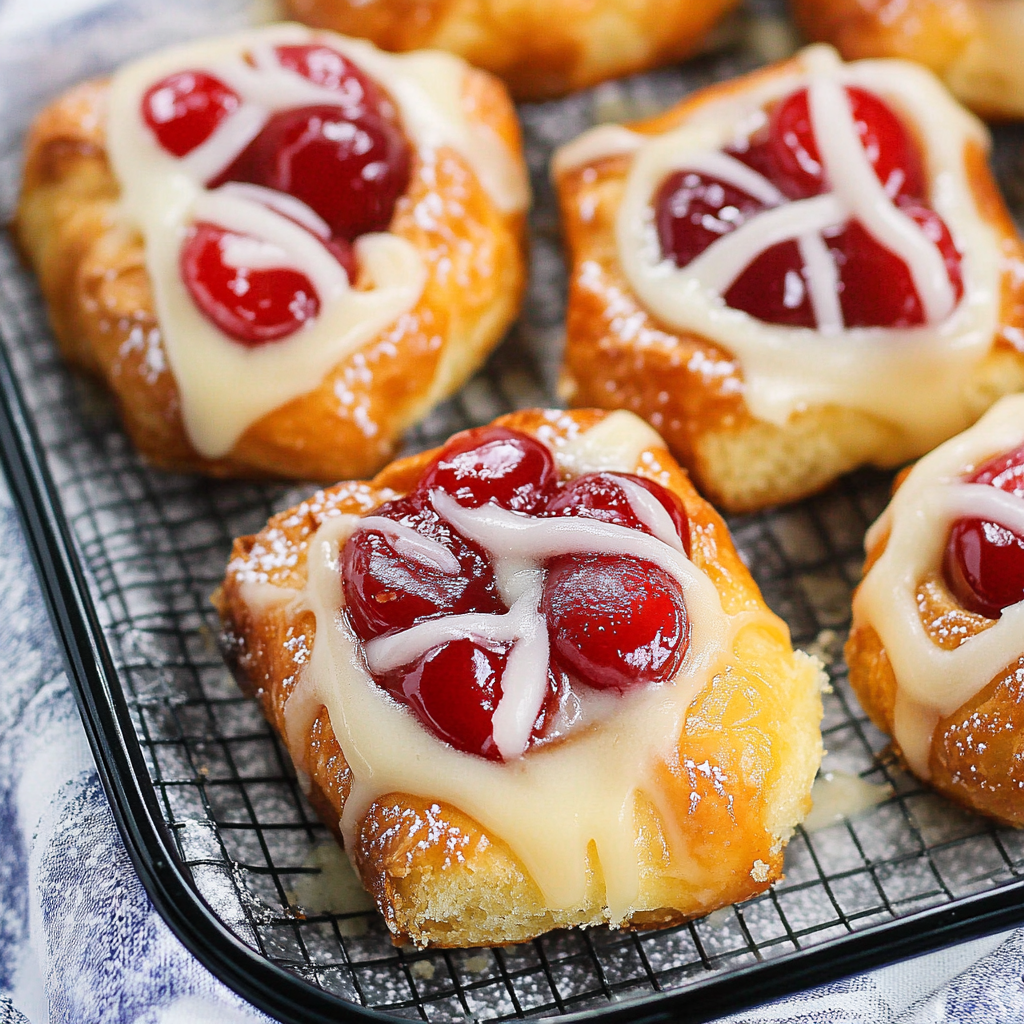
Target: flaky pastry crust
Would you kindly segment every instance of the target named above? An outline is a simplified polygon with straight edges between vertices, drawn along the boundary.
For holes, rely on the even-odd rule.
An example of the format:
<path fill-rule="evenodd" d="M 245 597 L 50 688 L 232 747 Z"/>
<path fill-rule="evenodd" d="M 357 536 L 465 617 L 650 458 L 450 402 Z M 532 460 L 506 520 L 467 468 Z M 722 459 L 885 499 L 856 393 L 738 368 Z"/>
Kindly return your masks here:
<path fill-rule="evenodd" d="M 572 405 L 628 409 L 648 420 L 690 472 L 701 491 L 719 506 L 739 513 L 808 496 L 869 459 L 870 453 L 884 449 L 895 429 L 870 414 L 837 406 L 811 406 L 779 426 L 753 417 L 744 400 L 744 379 L 738 358 L 711 339 L 669 328 L 640 304 L 619 263 L 615 225 L 630 165 L 627 157 L 609 156 L 556 174 L 570 276 L 565 348 L 561 393 Z M 980 416 L 999 396 L 1024 389 L 1024 353 L 1020 346 L 1020 329 L 1024 324 L 1024 248 L 979 147 L 971 145 L 964 153 L 979 210 L 1001 239 L 1002 258 L 1000 332 L 969 385 L 967 398 L 974 416 Z M 627 126 L 637 134 L 656 136 L 677 128 L 705 105 L 752 88 L 768 78 L 788 73 L 793 65 L 788 62 L 697 92 L 660 116 Z"/>
<path fill-rule="evenodd" d="M 500 212 L 463 157 L 450 148 L 414 155 L 410 187 L 397 204 L 389 231 L 412 242 L 427 267 L 427 283 L 416 306 L 332 369 L 316 388 L 253 422 L 225 458 L 205 459 L 191 445 L 181 414 L 179 393 L 165 355 L 140 235 L 123 224 L 118 215 L 119 188 L 107 157 L 104 126 L 108 83 L 99 81 L 78 86 L 42 112 L 27 137 L 24 181 L 14 229 L 24 255 L 37 272 L 60 349 L 70 362 L 99 376 L 113 392 L 131 438 L 145 458 L 161 468 L 201 472 L 217 477 L 268 476 L 327 480 L 371 474 L 391 457 L 403 432 L 462 384 L 498 342 L 518 311 L 525 280 L 523 214 Z M 517 161 L 523 158 L 518 122 L 503 86 L 488 74 L 468 69 L 462 102 L 467 118 L 486 125 L 503 140 Z"/>
<path fill-rule="evenodd" d="M 582 3 L 578 0 L 515 0 L 511 3 L 471 0 L 287 0 L 289 16 L 307 24 L 369 39 L 385 50 L 402 51 L 423 48 L 448 50 L 505 79 L 516 98 L 532 100 L 551 98 L 616 77 L 671 63 L 695 52 L 714 23 L 737 5 L 737 0 L 645 0 L 630 4 L 617 0 Z"/>
<path fill-rule="evenodd" d="M 1014 826 L 1024 826 L 1024 801 L 1020 798 L 1024 783 L 1024 642 L 1021 656 L 952 713 L 940 719 L 933 733 L 929 754 L 930 784 L 942 794 L 964 806 Z M 853 622 L 845 651 L 851 686 L 875 726 L 891 735 L 894 731 L 894 712 L 898 682 L 880 636 L 872 624 L 859 615 L 855 599 Z M 932 643 L 951 651 L 993 625 L 993 621 L 961 607 L 940 576 L 932 575 L 918 583 L 917 607 Z M 868 553 L 865 574 L 884 552 L 889 537 L 882 536 Z M 898 743 L 892 741 L 895 752 L 901 755 Z"/>
<path fill-rule="evenodd" d="M 638 797 L 641 893 L 627 927 L 661 927 L 696 917 L 763 891 L 781 873 L 783 844 L 810 807 L 810 786 L 820 761 L 821 673 L 817 663 L 792 651 L 786 626 L 768 612 L 720 517 L 697 493 L 665 448 L 651 449 L 636 472 L 658 480 L 682 500 L 691 523 L 692 560 L 710 576 L 727 613 L 756 613 L 737 633 L 730 663 L 696 696 L 687 713 L 676 756 L 658 768 L 663 801 L 677 811 L 673 834 L 684 844 L 685 856 L 672 852 L 654 803 Z M 600 868 L 591 856 L 587 897 L 580 905 L 556 910 L 546 906 L 538 887 L 508 844 L 455 807 L 402 793 L 389 793 L 372 804 L 358 831 L 358 848 L 348 851 L 396 939 L 446 947 L 521 941 L 556 927 L 595 925 L 608 920 Z M 246 598 L 246 584 L 301 590 L 307 581 L 307 546 L 325 518 L 340 512 L 364 513 L 415 485 L 434 452 L 394 462 L 372 481 L 342 483 L 273 518 L 260 534 L 236 539 L 224 584 L 214 599 L 223 620 L 227 658 L 243 688 L 257 695 L 270 724 L 285 737 L 285 707 L 314 645 L 316 625 L 312 612 L 287 612 L 278 601 Z M 351 786 L 351 773 L 323 706 L 302 745 L 289 749 L 295 765 L 310 779 L 310 800 L 340 838 L 339 820 Z M 518 412 L 495 421 L 555 444 L 598 423 L 607 414 L 593 410 L 570 413 Z"/>
<path fill-rule="evenodd" d="M 1024 2 L 1018 0 L 865 0 L 791 0 L 795 20 L 810 39 L 834 44 L 847 60 L 874 57 L 899 57 L 922 63 L 941 77 L 957 98 L 983 116 L 997 118 L 1024 118 Z"/>

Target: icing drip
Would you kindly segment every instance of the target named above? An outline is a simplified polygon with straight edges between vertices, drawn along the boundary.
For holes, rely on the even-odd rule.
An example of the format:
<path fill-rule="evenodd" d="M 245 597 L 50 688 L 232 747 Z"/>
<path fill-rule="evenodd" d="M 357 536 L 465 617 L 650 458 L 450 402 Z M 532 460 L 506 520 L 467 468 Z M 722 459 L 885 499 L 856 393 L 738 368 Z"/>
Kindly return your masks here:
<path fill-rule="evenodd" d="M 894 736 L 912 769 L 924 778 L 930 777 L 929 756 L 934 728 L 940 718 L 951 714 L 1020 657 L 1024 632 L 1024 601 L 1006 608 L 994 623 L 953 650 L 945 650 L 932 641 L 921 619 L 916 596 L 921 580 L 941 568 L 944 547 L 952 524 L 963 516 L 992 521 L 1024 534 L 1024 501 L 993 486 L 962 483 L 962 477 L 991 456 L 1016 448 L 1024 437 L 1024 395 L 1001 399 L 974 427 L 936 449 L 915 466 L 865 540 L 870 549 L 887 530 L 889 534 L 884 552 L 867 573 L 854 599 L 857 618 L 872 625 L 881 639 L 897 681 Z"/>
<path fill-rule="evenodd" d="M 426 566 L 439 569 L 446 574 L 453 575 L 460 572 L 461 566 L 458 560 L 449 549 L 439 542 L 423 535 L 411 527 L 383 516 L 367 516 L 360 520 L 359 529 L 373 529 L 385 535 L 396 552 Z"/>
<path fill-rule="evenodd" d="M 743 372 L 745 402 L 755 417 L 778 425 L 809 406 L 836 405 L 861 411 L 895 427 L 875 457 L 887 465 L 918 455 L 971 423 L 975 415 L 965 387 L 975 367 L 988 354 L 999 323 L 1001 259 L 998 235 L 979 215 L 963 154 L 967 146 L 988 147 L 986 128 L 951 100 L 937 79 L 922 68 L 899 61 L 862 61 L 843 65 L 830 47 L 814 46 L 799 53 L 790 68 L 697 108 L 682 126 L 657 137 L 618 127 L 600 126 L 557 152 L 553 166 L 559 175 L 609 156 L 628 156 L 631 162 L 615 227 L 619 262 L 634 292 L 650 313 L 675 330 L 710 339 L 737 356 Z M 857 140 L 844 87 L 858 87 L 878 95 L 916 127 L 930 185 L 929 203 L 946 224 L 963 258 L 964 299 L 957 304 L 937 246 L 886 196 Z M 837 267 L 820 233 L 855 218 L 908 264 L 929 323 L 917 328 L 846 328 L 837 294 Z M 773 185 L 750 168 L 738 172 L 723 149 L 745 139 L 765 121 L 764 109 L 807 86 L 815 133 L 832 192 L 781 206 Z M 685 268 L 661 256 L 652 200 L 669 174 L 697 170 L 746 191 L 769 207 L 711 245 Z M 725 305 L 721 295 L 763 249 L 791 238 L 798 242 L 819 331 L 768 324 Z M 833 343 L 822 345 L 820 333 L 836 336 Z"/>
<path fill-rule="evenodd" d="M 954 294 L 942 256 L 936 244 L 927 238 L 922 229 L 893 203 L 875 174 L 857 134 L 848 97 L 839 82 L 829 75 L 812 74 L 809 87 L 809 105 L 812 122 L 826 176 L 845 209 L 845 219 L 855 218 L 882 244 L 901 258 L 909 268 L 926 313 L 926 320 L 934 324 L 948 317 L 955 304 Z"/>
<path fill-rule="evenodd" d="M 507 614 L 453 616 L 421 623 L 402 633 L 360 645 L 339 609 L 344 601 L 337 559 L 346 538 L 365 521 L 347 515 L 325 520 L 309 546 L 309 580 L 302 599 L 317 619 L 313 652 L 285 709 L 289 749 L 304 750 L 308 729 L 320 705 L 325 705 L 352 772 L 352 790 L 340 824 L 349 850 L 356 849 L 358 829 L 372 802 L 388 793 L 404 793 L 456 806 L 511 846 L 553 909 L 579 905 L 587 891 L 588 869 L 601 867 L 611 920 L 616 924 L 630 916 L 640 887 L 634 811 L 638 793 L 658 793 L 651 773 L 675 752 L 688 705 L 731 655 L 737 633 L 760 616 L 746 612 L 727 617 L 712 581 L 674 546 L 635 530 L 571 517 L 542 520 L 488 506 L 465 510 L 442 492 L 432 495 L 434 506 L 459 530 L 507 564 L 506 587 L 520 592 Z M 510 743 L 533 728 L 536 679 L 546 687 L 547 633 L 537 609 L 544 575 L 533 564 L 563 550 L 624 550 L 666 567 L 681 584 L 690 618 L 691 641 L 679 672 L 669 684 L 631 691 L 612 700 L 596 693 L 593 715 L 584 707 L 566 708 L 566 725 L 588 723 L 560 742 L 534 747 L 527 756 L 502 764 L 459 752 L 434 737 L 372 681 L 367 669 L 402 664 L 417 653 L 458 634 L 516 644 L 504 675 L 518 695 L 495 713 L 495 735 Z M 628 413 L 617 413 L 555 451 L 558 461 L 578 474 L 608 469 L 636 473 L 647 449 L 664 447 L 650 428 Z M 607 441 L 613 467 L 586 455 Z M 662 811 L 667 842 L 675 832 L 671 808 Z"/>
<path fill-rule="evenodd" d="M 231 163 L 276 112 L 314 104 L 339 105 L 340 93 L 317 85 L 277 61 L 275 46 L 321 42 L 335 49 L 381 83 L 396 103 L 404 132 L 422 155 L 446 145 L 461 153 L 502 211 L 519 210 L 529 196 L 521 168 L 495 133 L 468 120 L 461 106 L 466 64 L 448 54 L 426 53 L 398 56 L 383 53 L 367 43 L 292 25 L 280 25 L 168 50 L 125 67 L 112 81 L 107 129 L 108 152 L 121 189 L 121 212 L 127 224 L 141 232 L 146 244 L 146 261 L 168 361 L 178 387 L 186 429 L 197 452 L 210 459 L 228 455 L 245 430 L 264 415 L 319 386 L 329 371 L 416 304 L 428 278 L 423 259 L 409 241 L 391 234 L 365 234 L 354 246 L 362 278 L 358 291 L 323 243 L 330 235 L 322 219 L 301 201 L 259 186 L 231 183 L 210 191 L 203 184 Z M 320 314 L 283 340 L 252 350 L 236 344 L 198 311 L 181 279 L 177 257 L 188 226 L 202 219 L 270 244 L 275 248 L 235 247 L 230 258 L 293 269 L 305 274 L 317 289 Z M 180 160 L 160 147 L 142 121 L 141 100 L 150 85 L 184 68 L 208 72 L 233 89 L 241 101 L 205 141 Z M 244 54 L 252 54 L 256 66 L 247 63 Z"/>

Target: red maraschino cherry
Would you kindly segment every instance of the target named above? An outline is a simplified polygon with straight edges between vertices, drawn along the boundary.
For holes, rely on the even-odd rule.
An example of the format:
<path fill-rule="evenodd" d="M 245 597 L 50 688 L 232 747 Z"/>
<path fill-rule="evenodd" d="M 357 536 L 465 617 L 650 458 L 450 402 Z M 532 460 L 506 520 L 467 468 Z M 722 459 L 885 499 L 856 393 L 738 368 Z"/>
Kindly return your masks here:
<path fill-rule="evenodd" d="M 595 689 L 620 691 L 668 681 L 676 672 L 688 645 L 688 619 L 678 583 L 660 567 L 634 558 L 613 556 L 576 556 L 557 559 L 549 569 L 541 607 L 547 619 L 552 655 L 573 675 Z"/>
<path fill-rule="evenodd" d="M 688 517 L 675 497 L 657 482 L 633 474 L 617 473 L 591 473 L 575 478 L 563 486 L 547 505 L 547 515 L 584 517 L 628 527 L 649 534 L 653 531 L 637 517 L 626 490 L 619 481 L 626 480 L 648 491 L 665 509 L 688 554 L 690 549 L 690 538 Z"/>
<path fill-rule="evenodd" d="M 372 513 L 412 528 L 422 535 L 443 545 L 458 561 L 460 568 L 456 573 L 447 572 L 399 551 L 385 533 L 369 528 L 356 531 L 342 549 L 341 564 L 347 608 L 356 633 L 364 640 L 408 627 L 420 621 L 442 615 L 476 611 L 494 613 L 504 609 L 496 592 L 492 568 L 484 552 L 455 531 L 435 512 L 426 493 L 420 490 L 404 498 L 386 503 Z"/>
<path fill-rule="evenodd" d="M 409 706 L 419 721 L 439 738 L 456 749 L 492 760 L 502 760 L 492 736 L 492 718 L 502 694 L 501 678 L 505 665 L 505 656 L 486 649 L 468 639 L 451 641 L 430 651 L 412 665 L 382 678 L 383 687 L 397 699 Z"/>
<path fill-rule="evenodd" d="M 320 87 L 339 94 L 337 101 L 349 116 L 355 117 L 367 113 L 391 119 L 396 119 L 395 108 L 381 88 L 351 61 L 336 50 L 323 44 L 278 45 L 274 52 L 280 64 Z"/>
<path fill-rule="evenodd" d="M 178 158 L 184 157 L 208 139 L 224 119 L 240 105 L 241 99 L 235 91 L 214 76 L 202 71 L 183 71 L 166 77 L 147 90 L 142 101 L 142 112 L 144 120 L 164 149 Z"/>
<path fill-rule="evenodd" d="M 490 426 L 467 431 L 452 439 L 425 473 L 419 486 L 424 490 L 442 489 L 455 498 L 463 507 L 474 508 L 492 502 L 504 508 L 525 512 L 539 511 L 554 493 L 558 482 L 558 474 L 552 454 L 546 445 L 527 434 L 506 428 Z"/>
<path fill-rule="evenodd" d="M 252 182 L 296 197 L 316 212 L 328 225 L 333 235 L 351 241 L 365 233 L 387 230 L 398 199 L 408 188 L 411 165 L 410 146 L 395 122 L 375 112 L 352 113 L 343 106 L 322 104 L 288 110 L 273 115 L 259 134 L 228 169 L 211 184 L 233 181 Z"/>
<path fill-rule="evenodd" d="M 869 161 L 890 198 L 903 197 L 923 202 L 927 195 L 926 181 L 919 148 L 902 122 L 880 97 L 860 88 L 846 88 L 856 130 Z M 785 194 L 795 199 L 817 195 L 826 188 L 817 144 L 811 124 L 807 89 L 801 89 L 778 104 L 773 111 L 769 127 L 769 143 L 775 171 L 771 178 Z"/>
<path fill-rule="evenodd" d="M 286 267 L 251 269 L 236 265 L 230 256 L 232 246 L 256 241 L 210 223 L 199 222 L 190 229 L 180 256 L 180 274 L 194 302 L 203 315 L 224 333 L 245 346 L 254 347 L 278 340 L 293 333 L 318 314 L 320 306 L 319 298 L 310 280 L 302 273 Z"/>
<path fill-rule="evenodd" d="M 975 518 L 963 518 L 954 523 L 945 550 L 943 569 L 946 582 L 958 601 L 967 609 L 992 619 L 998 619 L 1007 607 L 1024 600 L 1024 537 L 996 523 Z M 1024 444 L 1013 451 L 990 460 L 967 478 L 968 482 L 993 486 L 1024 499 Z"/>

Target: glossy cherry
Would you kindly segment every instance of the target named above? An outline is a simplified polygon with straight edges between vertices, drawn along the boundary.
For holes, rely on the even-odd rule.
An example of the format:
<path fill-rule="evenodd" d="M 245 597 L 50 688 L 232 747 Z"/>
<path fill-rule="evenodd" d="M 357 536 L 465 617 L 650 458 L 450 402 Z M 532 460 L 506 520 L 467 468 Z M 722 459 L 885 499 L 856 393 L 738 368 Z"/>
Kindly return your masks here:
<path fill-rule="evenodd" d="M 364 233 L 387 230 L 398 199 L 408 188 L 411 164 L 410 146 L 396 122 L 376 112 L 362 111 L 354 115 L 341 105 L 319 104 L 276 113 L 234 163 L 211 184 L 233 181 L 251 182 L 292 195 L 308 205 L 327 222 L 333 235 L 350 241 Z"/>
<path fill-rule="evenodd" d="M 233 265 L 230 255 L 232 245 L 254 241 L 213 224 L 200 221 L 190 229 L 180 255 L 180 273 L 186 287 L 199 310 L 220 330 L 243 345 L 254 347 L 283 338 L 295 332 L 319 312 L 320 302 L 312 283 L 301 272 L 285 267 L 253 270 Z"/>
<path fill-rule="evenodd" d="M 411 666 L 390 674 L 381 680 L 384 687 L 398 700 L 408 705 L 420 722 L 442 740 L 459 750 L 497 761 L 503 760 L 492 737 L 492 718 L 501 696 L 501 677 L 505 663 L 505 655 L 488 650 L 467 639 L 452 641 L 430 651 Z"/>
<path fill-rule="evenodd" d="M 142 98 L 142 117 L 164 149 L 180 159 L 205 141 L 225 118 L 240 105 L 240 98 L 229 86 L 210 74 L 200 71 L 183 71 L 166 77 L 148 89 Z"/>
<path fill-rule="evenodd" d="M 859 88 L 847 88 L 855 126 L 866 155 L 890 198 L 903 197 L 923 201 L 927 195 L 926 180 L 918 146 L 896 114 L 878 96 Z M 792 198 L 802 198 L 818 194 L 826 188 L 817 144 L 811 124 L 807 89 L 802 89 L 780 102 L 773 111 L 769 127 L 769 143 L 776 172 L 771 178 L 783 192 Z"/>
<path fill-rule="evenodd" d="M 840 301 L 846 327 L 880 327 L 902 328 L 920 326 L 926 322 L 924 311 L 907 265 L 897 256 L 881 245 L 857 222 L 851 222 L 838 234 L 826 240 L 836 262 L 840 278 Z M 938 247 L 943 257 L 956 302 L 964 295 L 961 262 L 947 227 L 938 215 L 925 206 L 908 203 L 901 205 L 905 213 L 923 228 L 925 233 Z"/>
<path fill-rule="evenodd" d="M 358 636 L 364 641 L 394 630 L 404 629 L 423 619 L 471 611 L 498 612 L 505 610 L 495 589 L 493 573 L 488 559 L 482 550 L 456 533 L 433 509 L 425 492 L 419 492 L 383 505 L 372 514 L 395 520 L 444 545 L 459 562 L 460 572 L 450 574 L 396 551 L 391 541 L 380 531 L 369 529 L 359 530 L 351 536 L 342 550 L 341 567 L 348 615 Z"/>
<path fill-rule="evenodd" d="M 549 568 L 541 607 L 547 621 L 553 657 L 573 675 L 591 687 L 623 692 L 629 689 L 667 681 L 676 673 L 689 642 L 689 622 L 678 583 L 658 566 L 629 557 L 607 556 L 585 556 L 558 558 Z"/>
<path fill-rule="evenodd" d="M 453 496 L 463 507 L 473 508 L 491 502 L 508 509 L 529 513 L 540 511 L 555 493 L 558 483 L 558 473 L 551 451 L 546 445 L 527 434 L 502 427 L 489 426 L 466 431 L 453 438 L 423 475 L 419 487 L 426 492 L 438 488 Z"/>
<path fill-rule="evenodd" d="M 957 521 L 952 527 L 945 550 L 943 568 L 946 582 L 957 599 L 965 608 L 992 619 L 998 619 L 1004 609 L 1024 599 L 1024 537 L 998 524 L 973 518 L 965 518 Z M 990 460 L 967 478 L 968 482 L 994 486 L 1024 499 L 1024 444 L 1013 451 Z"/>
<path fill-rule="evenodd" d="M 633 474 L 615 473 L 592 473 L 575 478 L 562 487 L 547 505 L 546 514 L 557 516 L 578 516 L 629 527 L 648 534 L 652 532 L 636 515 L 626 491 L 618 481 L 626 479 L 650 492 L 667 511 L 687 553 L 690 549 L 690 535 L 688 519 L 684 510 L 674 496 L 657 482 Z"/>
<path fill-rule="evenodd" d="M 380 87 L 354 64 L 335 49 L 321 44 L 278 45 L 274 51 L 277 59 L 282 66 L 300 75 L 316 85 L 338 94 L 337 103 L 344 108 L 347 116 L 354 117 L 367 113 L 392 119 L 396 117 L 394 106 Z"/>
<path fill-rule="evenodd" d="M 817 321 L 810 297 L 804 265 L 797 242 L 791 241 L 770 247 L 757 256 L 736 279 L 723 296 L 725 303 L 758 319 L 783 326 L 815 328 Z"/>
<path fill-rule="evenodd" d="M 662 252 L 680 267 L 685 267 L 713 243 L 765 209 L 765 204 L 732 185 L 700 172 L 678 171 L 666 178 L 655 195 L 654 206 L 656 225 Z"/>

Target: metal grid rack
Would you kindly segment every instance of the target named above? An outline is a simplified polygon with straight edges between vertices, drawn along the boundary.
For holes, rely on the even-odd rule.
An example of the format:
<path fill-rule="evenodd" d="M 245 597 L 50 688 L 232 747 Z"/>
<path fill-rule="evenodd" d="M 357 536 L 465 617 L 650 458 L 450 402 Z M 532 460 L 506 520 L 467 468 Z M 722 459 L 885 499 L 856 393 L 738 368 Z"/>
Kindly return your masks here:
<path fill-rule="evenodd" d="M 507 1019 L 601 1008 L 626 997 L 673 990 L 986 890 L 1024 876 L 1024 833 L 997 828 L 925 791 L 886 754 L 887 739 L 870 725 L 848 688 L 841 656 L 852 589 L 860 574 L 863 531 L 887 500 L 889 477 L 861 472 L 810 502 L 731 521 L 734 537 L 772 607 L 789 622 L 795 642 L 829 663 L 833 689 L 825 698 L 826 766 L 891 784 L 894 796 L 860 816 L 809 835 L 800 829 L 786 852 L 786 878 L 766 894 L 686 926 L 641 935 L 604 930 L 552 934 L 530 943 L 494 950 L 422 951 L 395 948 L 375 911 L 339 907 L 316 911 L 317 876 L 338 870 L 329 833 L 302 798 L 291 763 L 254 704 L 240 695 L 219 658 L 210 594 L 220 581 L 233 536 L 257 530 L 270 514 L 295 502 L 308 488 L 214 482 L 150 471 L 135 456 L 100 388 L 65 369 L 54 353 L 35 288 L 5 239 L 0 248 L 0 329 L 81 555 L 163 816 L 195 886 L 229 929 L 268 960 L 351 1003 L 422 1020 Z M 412 450 L 438 443 L 451 432 L 513 408 L 553 401 L 563 283 L 554 206 L 544 169 L 552 146 L 588 125 L 602 105 L 668 103 L 701 81 L 733 75 L 756 63 L 756 56 L 736 47 L 714 58 L 522 112 L 538 204 L 534 217 L 534 285 L 522 324 L 458 398 L 436 411 L 408 441 Z M 997 164 L 1012 200 L 1024 199 L 1009 129 L 997 148 Z"/>

